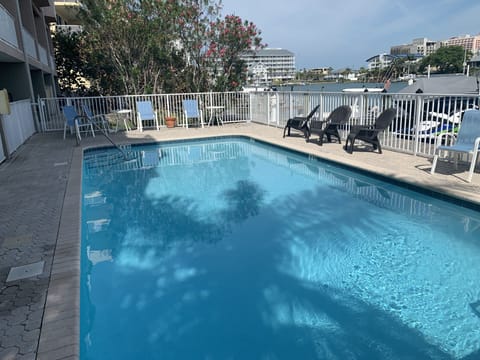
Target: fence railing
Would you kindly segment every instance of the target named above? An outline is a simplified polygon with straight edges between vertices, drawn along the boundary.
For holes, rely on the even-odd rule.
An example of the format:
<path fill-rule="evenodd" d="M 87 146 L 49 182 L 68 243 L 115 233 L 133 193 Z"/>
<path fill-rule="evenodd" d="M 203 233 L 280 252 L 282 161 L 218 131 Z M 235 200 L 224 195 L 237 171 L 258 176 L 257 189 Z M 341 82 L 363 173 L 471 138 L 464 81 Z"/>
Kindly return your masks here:
<path fill-rule="evenodd" d="M 204 123 L 214 122 L 217 115 L 224 123 L 245 122 L 250 121 L 283 128 L 289 118 L 308 114 L 316 105 L 320 105 L 316 118 L 326 118 L 337 106 L 346 105 L 352 107 L 352 115 L 348 123 L 339 132 L 345 139 L 352 125 L 372 125 L 377 117 L 383 110 L 392 107 L 398 112 L 391 126 L 381 135 L 382 148 L 426 156 L 433 156 L 435 141 L 439 133 L 447 133 L 455 137 L 465 110 L 479 107 L 480 95 L 441 95 L 386 93 L 337 93 L 315 92 L 235 92 L 215 93 L 204 93 L 171 94 L 128 96 L 51 98 L 39 100 L 41 125 L 43 131 L 63 130 L 64 120 L 61 110 L 64 105 L 74 105 L 81 115 L 82 105 L 86 105 L 96 114 L 106 114 L 114 120 L 121 113 L 128 113 L 133 124 L 136 119 L 136 101 L 150 100 L 158 114 L 160 125 L 165 127 L 165 116 L 173 116 L 177 117 L 177 127 L 185 123 L 182 100 L 196 99 L 203 114 Z"/>

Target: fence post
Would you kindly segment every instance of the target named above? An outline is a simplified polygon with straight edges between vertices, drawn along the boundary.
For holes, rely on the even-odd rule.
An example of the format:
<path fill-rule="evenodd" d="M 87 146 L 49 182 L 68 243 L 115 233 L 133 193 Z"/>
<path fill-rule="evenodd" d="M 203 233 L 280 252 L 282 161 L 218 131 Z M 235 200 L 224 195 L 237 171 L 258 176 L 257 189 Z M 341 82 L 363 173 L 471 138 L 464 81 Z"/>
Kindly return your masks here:
<path fill-rule="evenodd" d="M 423 105 L 423 97 L 417 94 L 415 103 L 416 107 L 415 118 L 415 133 L 414 154 L 412 155 L 417 156 L 419 149 L 418 150 L 419 145 L 419 140 L 420 122 L 422 117 Z"/>

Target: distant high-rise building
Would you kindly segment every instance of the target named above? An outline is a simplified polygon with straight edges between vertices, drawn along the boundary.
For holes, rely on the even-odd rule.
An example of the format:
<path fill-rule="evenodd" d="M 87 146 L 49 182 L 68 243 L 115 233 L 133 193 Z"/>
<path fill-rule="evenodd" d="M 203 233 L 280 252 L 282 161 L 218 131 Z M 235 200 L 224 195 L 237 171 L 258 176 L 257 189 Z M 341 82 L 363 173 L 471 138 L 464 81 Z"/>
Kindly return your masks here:
<path fill-rule="evenodd" d="M 426 38 L 417 38 L 413 39 L 411 44 L 396 45 L 391 47 L 390 52 L 391 55 L 414 55 L 427 56 L 436 51 L 440 46 L 440 42 L 430 40 Z"/>
<path fill-rule="evenodd" d="M 445 40 L 445 45 L 448 46 L 462 46 L 465 50 L 470 51 L 475 54 L 480 51 L 480 34 L 475 36 L 467 35 L 457 37 L 453 37 L 449 39 Z"/>
<path fill-rule="evenodd" d="M 269 84 L 275 81 L 286 81 L 293 80 L 295 76 L 295 58 L 293 53 L 285 49 L 273 48 L 266 48 L 264 49 L 247 51 L 241 55 L 241 59 L 245 61 L 247 65 L 249 73 L 249 81 L 254 83 Z"/>

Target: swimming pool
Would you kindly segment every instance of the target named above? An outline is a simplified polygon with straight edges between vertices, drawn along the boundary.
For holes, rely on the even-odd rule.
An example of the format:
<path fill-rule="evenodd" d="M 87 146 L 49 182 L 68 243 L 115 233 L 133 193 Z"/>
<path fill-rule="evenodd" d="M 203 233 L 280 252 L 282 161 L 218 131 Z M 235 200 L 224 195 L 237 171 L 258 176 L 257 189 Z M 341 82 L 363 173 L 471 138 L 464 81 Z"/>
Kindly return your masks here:
<path fill-rule="evenodd" d="M 460 358 L 480 353 L 480 316 L 474 311 L 480 307 L 480 216 L 478 212 L 437 199 L 309 157 L 249 139 L 232 137 L 136 146 L 131 149 L 135 159 L 124 163 L 113 149 L 87 151 L 84 155 L 82 224 L 81 359 L 381 359 Z"/>

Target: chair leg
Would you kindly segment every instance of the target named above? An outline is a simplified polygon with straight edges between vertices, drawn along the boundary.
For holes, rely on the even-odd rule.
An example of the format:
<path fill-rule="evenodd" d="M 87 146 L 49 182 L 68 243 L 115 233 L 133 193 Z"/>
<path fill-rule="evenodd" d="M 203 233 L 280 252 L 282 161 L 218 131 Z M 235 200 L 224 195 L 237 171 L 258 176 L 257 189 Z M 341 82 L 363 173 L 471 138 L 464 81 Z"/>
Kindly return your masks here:
<path fill-rule="evenodd" d="M 65 141 L 66 137 L 66 134 L 67 124 L 65 121 L 64 128 L 63 138 Z"/>
<path fill-rule="evenodd" d="M 467 182 L 471 182 L 473 175 L 477 160 L 478 152 L 478 150 L 475 150 L 472 156 L 471 165 L 470 164 L 469 174 L 467 180 Z"/>
<path fill-rule="evenodd" d="M 435 171 L 439 155 L 439 152 L 437 151 L 434 156 L 433 162 L 432 165 L 431 172 L 429 173 L 434 174 L 435 172 Z"/>
<path fill-rule="evenodd" d="M 79 121 L 75 120 L 75 135 L 77 139 L 77 145 L 81 140 L 81 135 L 79 127 L 78 122 Z"/>
<path fill-rule="evenodd" d="M 377 142 L 376 143 L 377 148 L 378 146 L 378 150 L 379 154 L 382 154 L 382 151 L 381 146 L 379 141 Z"/>
<path fill-rule="evenodd" d="M 335 130 L 335 134 L 334 135 L 338 140 L 339 144 L 341 144 L 341 140 L 340 135 L 338 131 L 339 130 Z"/>
<path fill-rule="evenodd" d="M 288 125 L 286 125 L 284 129 L 283 136 L 284 139 L 288 126 Z"/>
<path fill-rule="evenodd" d="M 323 146 L 323 141 L 324 133 L 320 132 L 319 137 L 318 144 L 321 146 Z"/>
<path fill-rule="evenodd" d="M 353 147 L 355 139 L 355 137 L 348 136 L 346 140 L 345 150 L 349 153 L 352 154 L 353 152 Z M 350 146 L 349 144 L 350 142 Z"/>

